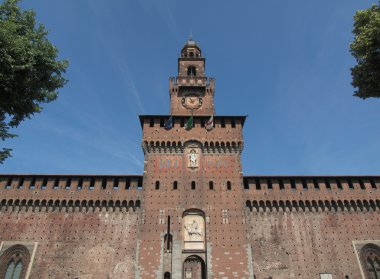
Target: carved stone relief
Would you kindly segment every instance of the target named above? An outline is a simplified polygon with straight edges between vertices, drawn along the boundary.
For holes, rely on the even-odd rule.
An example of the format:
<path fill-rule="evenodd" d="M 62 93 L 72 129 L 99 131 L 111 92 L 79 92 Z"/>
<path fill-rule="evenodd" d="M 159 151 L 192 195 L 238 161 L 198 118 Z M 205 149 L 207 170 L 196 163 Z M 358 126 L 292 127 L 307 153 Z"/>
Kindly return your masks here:
<path fill-rule="evenodd" d="M 204 250 L 205 248 L 204 241 L 205 243 L 205 225 L 204 218 L 198 214 L 190 214 L 183 217 L 183 248 L 186 250 Z"/>

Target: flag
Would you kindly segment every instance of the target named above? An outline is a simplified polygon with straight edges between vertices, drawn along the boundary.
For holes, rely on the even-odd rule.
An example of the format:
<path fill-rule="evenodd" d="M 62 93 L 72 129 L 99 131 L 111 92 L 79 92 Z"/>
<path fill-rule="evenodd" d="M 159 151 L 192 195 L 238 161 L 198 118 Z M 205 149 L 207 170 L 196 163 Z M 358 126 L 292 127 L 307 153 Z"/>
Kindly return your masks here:
<path fill-rule="evenodd" d="M 191 130 L 193 127 L 193 116 L 191 116 L 186 123 L 184 127 L 184 129 L 189 130 Z"/>
<path fill-rule="evenodd" d="M 207 131 L 211 131 L 212 130 L 214 126 L 214 123 L 213 114 L 208 121 L 205 126 L 205 128 Z"/>
<path fill-rule="evenodd" d="M 167 121 L 166 121 L 164 126 L 166 130 L 171 130 L 169 129 L 173 128 L 173 119 L 171 115 Z"/>

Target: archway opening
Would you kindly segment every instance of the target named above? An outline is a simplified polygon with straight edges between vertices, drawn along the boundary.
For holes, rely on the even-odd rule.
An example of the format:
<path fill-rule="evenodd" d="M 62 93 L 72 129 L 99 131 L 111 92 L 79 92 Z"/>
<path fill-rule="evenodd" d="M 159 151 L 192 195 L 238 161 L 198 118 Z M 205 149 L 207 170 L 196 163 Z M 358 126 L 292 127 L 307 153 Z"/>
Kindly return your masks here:
<path fill-rule="evenodd" d="M 192 256 L 187 257 L 184 262 L 183 265 L 183 278 L 186 279 L 206 279 L 206 272 L 205 263 L 201 257 L 194 255 L 190 255 Z"/>

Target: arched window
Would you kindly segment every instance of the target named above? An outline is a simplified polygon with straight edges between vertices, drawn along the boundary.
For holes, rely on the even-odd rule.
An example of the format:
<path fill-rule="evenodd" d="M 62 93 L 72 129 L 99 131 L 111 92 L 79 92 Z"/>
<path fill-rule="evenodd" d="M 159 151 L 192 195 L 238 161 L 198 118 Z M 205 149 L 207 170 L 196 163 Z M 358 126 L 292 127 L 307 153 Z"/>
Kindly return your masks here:
<path fill-rule="evenodd" d="M 22 262 L 20 261 L 19 260 L 16 264 L 12 259 L 11 261 L 8 265 L 5 276 L 5 279 L 19 279 L 21 275 L 22 266 Z"/>
<path fill-rule="evenodd" d="M 196 70 L 195 66 L 189 66 L 187 69 L 187 75 L 190 76 L 196 76 Z"/>
<path fill-rule="evenodd" d="M 365 276 L 365 278 L 372 279 L 380 279 L 380 247 L 374 244 L 369 243 L 363 246 L 361 250 L 361 263 L 364 270 Z"/>
<path fill-rule="evenodd" d="M 164 279 L 171 279 L 171 277 L 170 272 L 165 272 L 164 277 Z"/>
<path fill-rule="evenodd" d="M 30 259 L 30 254 L 28 249 L 22 245 L 18 244 L 10 247 L 0 256 L 0 278 L 11 279 L 20 279 L 25 278 L 27 267 L 29 263 Z"/>

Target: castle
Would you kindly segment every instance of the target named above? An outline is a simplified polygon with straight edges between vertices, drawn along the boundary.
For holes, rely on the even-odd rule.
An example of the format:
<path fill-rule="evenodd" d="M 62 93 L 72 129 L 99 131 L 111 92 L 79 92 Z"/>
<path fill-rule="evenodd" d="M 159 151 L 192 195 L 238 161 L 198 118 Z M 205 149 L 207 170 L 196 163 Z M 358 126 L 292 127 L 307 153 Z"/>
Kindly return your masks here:
<path fill-rule="evenodd" d="M 144 154 L 144 173 L 140 175 L 0 175 L 0 278 L 53 278 L 102 279 L 106 278 L 147 279 L 206 279 L 287 279 L 291 278 L 312 279 L 380 279 L 380 176 L 244 176 L 242 172 L 241 155 L 244 146 L 243 129 L 246 117 L 215 115 L 214 105 L 215 81 L 205 75 L 205 60 L 198 45 L 191 38 L 182 49 L 178 62 L 178 76 L 169 79 L 170 115 L 141 115 L 142 147 Z"/>

